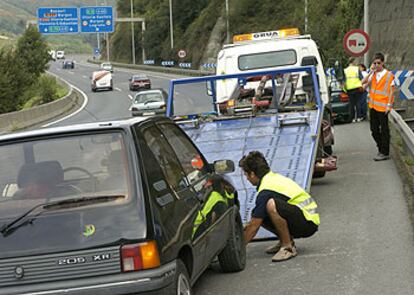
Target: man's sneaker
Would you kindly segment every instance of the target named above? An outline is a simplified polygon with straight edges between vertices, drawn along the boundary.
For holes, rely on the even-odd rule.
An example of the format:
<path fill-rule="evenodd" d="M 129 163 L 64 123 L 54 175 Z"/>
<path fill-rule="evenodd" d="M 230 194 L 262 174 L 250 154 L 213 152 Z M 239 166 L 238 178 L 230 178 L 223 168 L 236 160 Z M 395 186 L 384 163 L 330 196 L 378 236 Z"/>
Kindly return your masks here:
<path fill-rule="evenodd" d="M 389 155 L 385 155 L 381 153 L 378 154 L 378 155 L 374 157 L 374 161 L 382 161 L 390 159 Z"/>
<path fill-rule="evenodd" d="M 272 257 L 272 261 L 274 262 L 278 262 L 287 260 L 296 256 L 297 256 L 297 251 L 295 246 L 292 246 L 288 247 L 281 247 L 279 251 Z"/>
<path fill-rule="evenodd" d="M 280 249 L 281 248 L 281 244 L 280 241 L 275 244 L 277 245 L 270 246 L 267 248 L 266 248 L 265 252 L 268 254 L 273 254 L 277 253 Z"/>
<path fill-rule="evenodd" d="M 363 118 L 357 118 L 357 122 L 359 122 L 363 121 Z"/>
<path fill-rule="evenodd" d="M 352 119 L 352 123 L 355 123 L 356 121 L 356 119 Z"/>

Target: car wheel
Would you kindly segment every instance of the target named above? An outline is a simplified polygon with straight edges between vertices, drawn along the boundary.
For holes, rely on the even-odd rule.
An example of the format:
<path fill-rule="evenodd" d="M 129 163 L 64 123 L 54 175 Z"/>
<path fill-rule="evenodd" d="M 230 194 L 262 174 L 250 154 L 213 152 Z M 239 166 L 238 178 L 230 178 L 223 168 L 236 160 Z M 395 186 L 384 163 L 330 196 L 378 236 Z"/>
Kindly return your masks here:
<path fill-rule="evenodd" d="M 164 294 L 173 295 L 171 294 L 178 295 L 191 295 L 193 294 L 189 277 L 187 268 L 181 259 L 177 259 L 177 266 L 175 274 L 174 282 L 166 289 L 165 290 Z"/>
<path fill-rule="evenodd" d="M 224 272 L 235 272 L 240 271 L 244 269 L 246 264 L 246 246 L 243 237 L 243 228 L 241 218 L 239 213 L 235 207 L 234 211 L 236 217 L 233 221 L 231 227 L 230 235 L 228 238 L 226 246 L 218 256 L 219 263 L 221 267 Z"/>
<path fill-rule="evenodd" d="M 311 177 L 316 178 L 323 178 L 325 176 L 326 172 L 327 171 L 314 171 L 313 174 L 313 176 Z"/>
<path fill-rule="evenodd" d="M 90 89 L 93 91 L 91 92 L 96 92 L 96 89 L 94 88 Z"/>

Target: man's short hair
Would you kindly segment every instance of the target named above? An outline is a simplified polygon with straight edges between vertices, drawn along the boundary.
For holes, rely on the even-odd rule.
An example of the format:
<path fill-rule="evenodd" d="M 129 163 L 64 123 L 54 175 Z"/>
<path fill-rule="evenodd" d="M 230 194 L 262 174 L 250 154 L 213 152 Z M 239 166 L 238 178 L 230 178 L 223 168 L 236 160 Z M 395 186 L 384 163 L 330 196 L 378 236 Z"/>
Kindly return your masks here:
<path fill-rule="evenodd" d="M 378 52 L 374 54 L 374 60 L 378 59 L 382 61 L 380 62 L 384 62 L 385 61 L 385 57 L 384 56 L 381 52 Z"/>
<path fill-rule="evenodd" d="M 264 156 L 261 152 L 257 151 L 252 151 L 247 155 L 243 156 L 241 160 L 239 162 L 239 167 L 241 167 L 244 171 L 248 173 L 253 172 L 255 173 L 257 177 L 261 178 L 270 171 L 269 165 L 268 164 Z"/>

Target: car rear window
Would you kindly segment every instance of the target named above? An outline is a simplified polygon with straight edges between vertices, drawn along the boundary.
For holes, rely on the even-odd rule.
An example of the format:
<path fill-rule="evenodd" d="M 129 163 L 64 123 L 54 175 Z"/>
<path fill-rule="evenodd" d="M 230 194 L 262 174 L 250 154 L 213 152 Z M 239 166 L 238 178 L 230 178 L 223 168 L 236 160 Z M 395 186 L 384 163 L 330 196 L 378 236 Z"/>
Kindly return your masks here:
<path fill-rule="evenodd" d="M 163 100 L 163 96 L 160 94 L 162 93 L 144 93 L 136 95 L 134 102 L 137 103 L 143 103 L 158 102 L 162 102 Z"/>

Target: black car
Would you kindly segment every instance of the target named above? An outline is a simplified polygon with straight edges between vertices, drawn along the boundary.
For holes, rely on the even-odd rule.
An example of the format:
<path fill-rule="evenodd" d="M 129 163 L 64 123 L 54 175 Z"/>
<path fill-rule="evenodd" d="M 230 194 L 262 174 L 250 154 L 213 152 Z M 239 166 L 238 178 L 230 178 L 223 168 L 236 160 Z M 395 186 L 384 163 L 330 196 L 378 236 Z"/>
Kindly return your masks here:
<path fill-rule="evenodd" d="M 233 162 L 225 160 L 209 163 L 181 128 L 166 117 L 147 117 L 118 121 L 51 128 L 0 136 L 0 153 L 2 160 L 0 179 L 0 294 L 144 294 L 191 294 L 191 286 L 216 256 L 224 272 L 240 271 L 245 268 L 246 250 L 242 235 L 243 231 L 236 190 L 223 174 L 235 171 Z"/>
<path fill-rule="evenodd" d="M 151 89 L 151 82 L 148 76 L 143 74 L 139 74 L 141 75 L 134 75 L 128 80 L 130 81 L 129 85 L 129 89 L 132 91 L 140 90 L 145 89 Z"/>
<path fill-rule="evenodd" d="M 62 62 L 62 68 L 65 69 L 73 69 L 75 68 L 75 64 L 73 60 L 66 60 Z"/>

